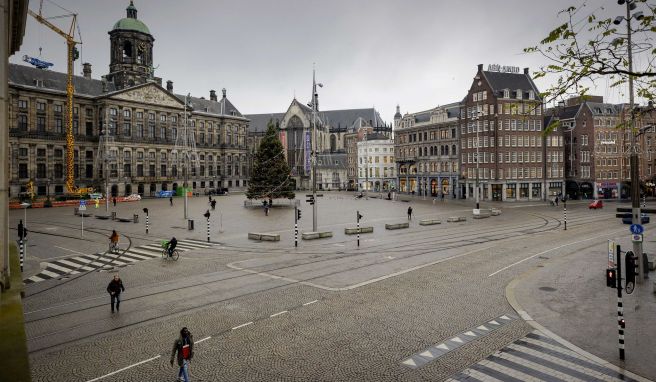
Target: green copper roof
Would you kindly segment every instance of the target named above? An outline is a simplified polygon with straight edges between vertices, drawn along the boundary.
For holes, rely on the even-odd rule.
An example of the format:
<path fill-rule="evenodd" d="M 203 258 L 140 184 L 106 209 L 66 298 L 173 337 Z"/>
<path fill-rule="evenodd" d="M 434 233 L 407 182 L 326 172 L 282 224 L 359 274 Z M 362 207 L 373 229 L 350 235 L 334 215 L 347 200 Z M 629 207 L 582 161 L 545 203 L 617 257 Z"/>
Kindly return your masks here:
<path fill-rule="evenodd" d="M 112 30 L 131 30 L 136 31 L 150 35 L 150 32 L 147 26 L 141 21 L 137 19 L 129 18 L 123 18 L 115 23 Z"/>

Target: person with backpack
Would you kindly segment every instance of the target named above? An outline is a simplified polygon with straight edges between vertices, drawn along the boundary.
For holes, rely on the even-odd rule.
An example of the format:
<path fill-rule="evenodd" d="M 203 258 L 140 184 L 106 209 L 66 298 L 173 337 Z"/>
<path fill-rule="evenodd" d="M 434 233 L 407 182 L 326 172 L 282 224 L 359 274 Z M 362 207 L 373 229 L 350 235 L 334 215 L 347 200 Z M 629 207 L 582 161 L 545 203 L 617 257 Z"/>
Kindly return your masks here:
<path fill-rule="evenodd" d="M 180 337 L 174 341 L 170 362 L 173 367 L 177 352 L 177 363 L 179 367 L 179 371 L 178 378 L 180 381 L 189 382 L 189 364 L 194 355 L 193 348 L 194 346 L 193 337 L 187 327 L 183 327 L 180 331 Z"/>

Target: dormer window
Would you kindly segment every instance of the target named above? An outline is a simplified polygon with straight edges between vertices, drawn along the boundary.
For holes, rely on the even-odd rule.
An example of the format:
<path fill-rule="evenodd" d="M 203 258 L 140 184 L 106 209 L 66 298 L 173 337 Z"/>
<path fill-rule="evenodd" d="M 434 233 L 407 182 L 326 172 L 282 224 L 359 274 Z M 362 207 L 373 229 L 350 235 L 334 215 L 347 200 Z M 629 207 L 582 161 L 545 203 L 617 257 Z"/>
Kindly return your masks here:
<path fill-rule="evenodd" d="M 503 92 L 503 98 L 510 98 L 510 96 L 509 89 L 504 89 Z"/>
<path fill-rule="evenodd" d="M 522 99 L 522 91 L 521 89 L 517 89 L 516 94 L 516 98 L 518 99 Z"/>
<path fill-rule="evenodd" d="M 528 96 L 530 100 L 534 100 L 535 98 L 535 94 L 533 90 L 529 90 L 528 95 Z"/>

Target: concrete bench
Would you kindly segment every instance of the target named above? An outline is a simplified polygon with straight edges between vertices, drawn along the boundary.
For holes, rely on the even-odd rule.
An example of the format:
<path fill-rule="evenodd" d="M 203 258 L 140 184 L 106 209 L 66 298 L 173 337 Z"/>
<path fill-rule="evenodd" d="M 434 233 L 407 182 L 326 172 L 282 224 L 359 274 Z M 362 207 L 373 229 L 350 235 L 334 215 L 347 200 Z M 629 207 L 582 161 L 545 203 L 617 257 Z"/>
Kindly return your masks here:
<path fill-rule="evenodd" d="M 466 221 L 466 217 L 460 216 L 452 216 L 447 218 L 447 222 L 462 222 Z"/>
<path fill-rule="evenodd" d="M 496 208 L 493 208 L 489 211 L 491 211 L 491 215 L 493 216 L 497 216 L 501 214 L 501 210 Z"/>
<path fill-rule="evenodd" d="M 473 212 L 473 218 L 476 219 L 489 218 L 491 215 L 491 210 L 489 209 L 474 209 Z"/>
<path fill-rule="evenodd" d="M 345 228 L 345 234 L 350 235 L 357 234 L 358 232 L 358 228 L 357 227 L 354 227 L 350 228 Z M 359 233 L 373 233 L 374 229 L 373 227 L 360 227 L 359 230 L 360 231 Z"/>
<path fill-rule="evenodd" d="M 432 225 L 441 224 L 441 220 L 437 219 L 423 219 L 425 220 L 420 220 L 419 225 L 425 226 L 430 225 Z"/>
<path fill-rule="evenodd" d="M 262 241 L 280 241 L 280 235 L 278 234 L 266 233 L 248 233 L 248 239 Z"/>
<path fill-rule="evenodd" d="M 95 217 L 95 218 L 103 220 L 109 220 L 111 217 L 111 215 L 100 215 L 96 214 Z"/>
<path fill-rule="evenodd" d="M 389 224 L 385 224 L 385 229 L 390 230 L 402 229 L 409 228 L 409 222 L 404 222 L 406 223 L 399 223 Z"/>
<path fill-rule="evenodd" d="M 133 218 L 117 217 L 116 220 L 120 222 L 133 222 L 134 220 Z"/>
<path fill-rule="evenodd" d="M 306 232 L 302 233 L 302 239 L 305 240 L 311 240 L 325 238 L 333 237 L 333 235 L 332 231 L 326 231 L 322 232 Z"/>

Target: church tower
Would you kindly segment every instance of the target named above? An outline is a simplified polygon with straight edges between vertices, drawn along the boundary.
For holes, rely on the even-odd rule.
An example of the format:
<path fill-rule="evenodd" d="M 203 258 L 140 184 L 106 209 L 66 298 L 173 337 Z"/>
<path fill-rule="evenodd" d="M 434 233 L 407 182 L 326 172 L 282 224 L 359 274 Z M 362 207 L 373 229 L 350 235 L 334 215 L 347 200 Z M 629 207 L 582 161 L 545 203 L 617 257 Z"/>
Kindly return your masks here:
<path fill-rule="evenodd" d="M 121 89 L 141 84 L 153 78 L 153 45 L 154 39 L 146 25 L 137 18 L 137 9 L 131 0 L 129 5 L 126 9 L 127 17 L 117 21 L 109 32 L 110 38 L 110 72 L 106 77 L 109 81 L 113 81 L 117 89 Z"/>

